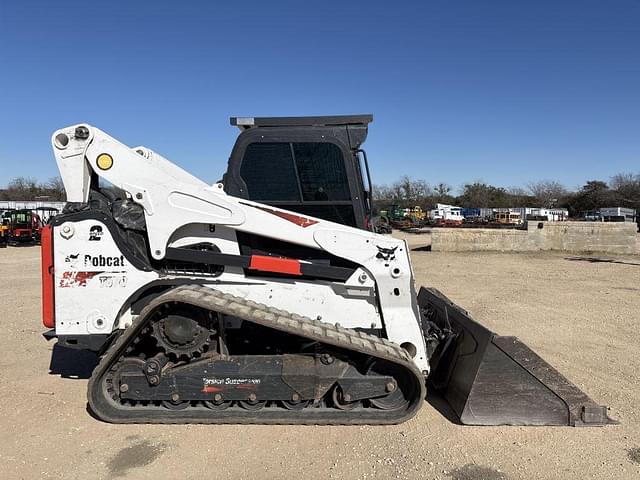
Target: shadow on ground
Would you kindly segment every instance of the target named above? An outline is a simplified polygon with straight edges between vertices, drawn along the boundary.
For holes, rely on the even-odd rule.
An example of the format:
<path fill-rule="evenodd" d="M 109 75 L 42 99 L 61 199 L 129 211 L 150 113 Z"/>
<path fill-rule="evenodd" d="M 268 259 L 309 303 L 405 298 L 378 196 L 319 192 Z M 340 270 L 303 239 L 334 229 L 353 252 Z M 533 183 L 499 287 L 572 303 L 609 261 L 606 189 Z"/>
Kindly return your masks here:
<path fill-rule="evenodd" d="M 574 261 L 582 261 L 592 263 L 614 263 L 619 264 L 640 266 L 640 263 L 635 262 L 631 262 L 613 259 L 604 258 L 600 257 L 565 257 L 565 260 Z"/>
<path fill-rule="evenodd" d="M 55 375 L 59 375 L 63 378 L 88 379 L 97 365 L 99 360 L 98 356 L 94 353 L 86 350 L 77 350 L 64 347 L 57 344 L 53 347 L 50 365 L 50 374 Z"/>
<path fill-rule="evenodd" d="M 109 462 L 107 466 L 112 477 L 119 477 L 124 476 L 132 469 L 144 467 L 152 463 L 163 454 L 166 449 L 165 443 L 156 444 L 152 444 L 148 441 L 144 440 L 122 448 Z"/>
<path fill-rule="evenodd" d="M 435 388 L 427 384 L 427 392 L 426 401 L 439 413 L 450 422 L 457 425 L 462 425 L 459 418 L 451 407 L 443 397 L 435 391 Z"/>

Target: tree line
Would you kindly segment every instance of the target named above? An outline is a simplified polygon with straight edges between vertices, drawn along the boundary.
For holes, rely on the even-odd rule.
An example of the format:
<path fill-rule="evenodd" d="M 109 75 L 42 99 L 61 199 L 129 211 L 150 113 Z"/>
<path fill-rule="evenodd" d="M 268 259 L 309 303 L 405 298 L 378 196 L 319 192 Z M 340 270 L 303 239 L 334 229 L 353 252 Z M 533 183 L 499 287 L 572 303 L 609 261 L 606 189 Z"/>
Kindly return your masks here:
<path fill-rule="evenodd" d="M 406 175 L 390 185 L 374 185 L 373 192 L 376 205 L 380 208 L 388 207 L 393 204 L 397 204 L 404 208 L 418 206 L 427 209 L 433 208 L 436 203 L 452 204 L 467 208 L 534 207 L 555 207 L 568 208 L 570 216 L 578 216 L 581 212 L 596 210 L 603 207 L 626 207 L 640 210 L 640 174 L 623 173 L 614 176 L 607 182 L 600 180 L 591 180 L 575 191 L 571 191 L 557 181 L 546 180 L 529 183 L 526 188 L 518 187 L 506 188 L 494 186 L 480 181 L 465 184 L 458 195 L 454 195 L 452 186 L 445 183 L 430 184 L 424 180 L 415 180 Z M 0 200 L 13 200 L 28 201 L 35 200 L 64 201 L 66 197 L 61 177 L 53 177 L 43 183 L 29 177 L 17 177 L 8 183 L 6 189 L 0 189 Z"/>
<path fill-rule="evenodd" d="M 546 180 L 529 183 L 526 188 L 518 187 L 506 188 L 494 186 L 480 181 L 464 184 L 459 194 L 455 195 L 451 186 L 445 183 L 430 184 L 423 180 L 415 180 L 406 175 L 390 185 L 375 185 L 373 189 L 374 199 L 380 209 L 396 204 L 404 208 L 418 206 L 424 209 L 431 209 L 438 203 L 450 204 L 468 208 L 543 207 L 551 208 L 555 207 L 568 209 L 570 216 L 578 216 L 582 212 L 595 210 L 605 207 L 626 207 L 640 210 L 640 174 L 623 173 L 614 176 L 607 182 L 600 180 L 589 180 L 580 188 L 573 191 L 556 181 Z"/>
<path fill-rule="evenodd" d="M 39 200 L 48 201 L 65 201 L 65 192 L 63 183 L 60 177 L 53 177 L 44 182 L 39 182 L 35 179 L 30 177 L 17 177 L 9 182 L 6 188 L 0 190 L 0 200 L 29 201 Z"/>

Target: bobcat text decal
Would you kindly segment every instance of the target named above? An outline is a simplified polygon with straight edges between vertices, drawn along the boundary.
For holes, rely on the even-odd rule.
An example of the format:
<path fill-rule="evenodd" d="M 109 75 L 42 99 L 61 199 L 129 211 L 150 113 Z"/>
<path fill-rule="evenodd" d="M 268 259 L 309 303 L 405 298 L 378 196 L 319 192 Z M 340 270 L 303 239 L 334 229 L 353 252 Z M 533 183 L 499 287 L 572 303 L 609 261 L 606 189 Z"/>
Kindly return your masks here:
<path fill-rule="evenodd" d="M 117 256 L 105 256 L 101 255 L 94 256 L 86 254 L 84 257 L 84 263 L 85 267 L 121 267 L 127 265 L 123 255 Z"/>
<path fill-rule="evenodd" d="M 73 269 L 78 268 L 78 264 L 81 260 L 85 268 L 86 267 L 123 267 L 127 265 L 126 261 L 123 255 L 115 256 L 105 256 L 100 254 L 96 256 L 94 255 L 86 254 L 80 259 L 80 253 L 70 254 L 65 257 L 65 263 L 67 267 Z"/>

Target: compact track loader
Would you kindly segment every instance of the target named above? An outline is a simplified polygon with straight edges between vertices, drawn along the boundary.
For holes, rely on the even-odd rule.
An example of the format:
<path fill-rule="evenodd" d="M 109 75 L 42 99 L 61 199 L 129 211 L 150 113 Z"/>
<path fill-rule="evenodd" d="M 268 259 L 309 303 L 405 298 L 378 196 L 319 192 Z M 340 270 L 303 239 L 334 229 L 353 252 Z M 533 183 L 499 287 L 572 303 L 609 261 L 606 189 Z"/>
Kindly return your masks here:
<path fill-rule="evenodd" d="M 69 203 L 42 231 L 43 322 L 61 346 L 97 351 L 102 357 L 88 384 L 88 403 L 96 417 L 112 423 L 186 423 L 393 424 L 410 419 L 424 403 L 427 387 L 439 391 L 464 424 L 603 425 L 610 422 L 606 408 L 598 405 L 515 338 L 496 336 L 435 290 L 422 288 L 416 294 L 408 248 L 404 241 L 228 194 L 221 183 L 208 185 L 146 147 L 129 148 L 95 127 L 82 124 L 58 130 L 51 139 Z"/>

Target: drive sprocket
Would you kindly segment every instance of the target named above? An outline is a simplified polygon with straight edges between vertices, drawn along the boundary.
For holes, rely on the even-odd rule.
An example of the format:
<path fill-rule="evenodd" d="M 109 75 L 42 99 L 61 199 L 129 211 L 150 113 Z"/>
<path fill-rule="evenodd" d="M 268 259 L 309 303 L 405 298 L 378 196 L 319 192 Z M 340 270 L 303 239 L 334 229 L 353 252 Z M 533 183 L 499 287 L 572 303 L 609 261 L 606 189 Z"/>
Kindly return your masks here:
<path fill-rule="evenodd" d="M 193 309 L 186 307 L 179 307 L 159 314 L 152 324 L 152 336 L 156 341 L 158 348 L 171 358 L 178 359 L 187 359 L 198 358 L 208 351 L 215 340 L 216 331 L 214 327 L 214 321 L 209 313 L 199 309 Z"/>

